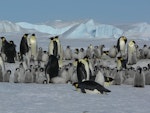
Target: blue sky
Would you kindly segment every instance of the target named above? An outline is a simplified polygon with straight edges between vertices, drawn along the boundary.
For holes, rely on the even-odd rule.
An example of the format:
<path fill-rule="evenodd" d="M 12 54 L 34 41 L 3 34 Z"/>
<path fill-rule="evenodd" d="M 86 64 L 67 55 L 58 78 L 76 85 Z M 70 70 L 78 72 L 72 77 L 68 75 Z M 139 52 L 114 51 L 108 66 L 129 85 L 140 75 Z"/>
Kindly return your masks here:
<path fill-rule="evenodd" d="M 14 22 L 19 22 L 24 21 L 32 23 L 39 23 L 48 21 L 61 20 L 68 21 L 84 19 L 93 19 L 98 22 L 111 24 L 126 23 L 146 22 L 150 23 L 150 0 L 0 0 L 0 20 L 8 20 Z"/>

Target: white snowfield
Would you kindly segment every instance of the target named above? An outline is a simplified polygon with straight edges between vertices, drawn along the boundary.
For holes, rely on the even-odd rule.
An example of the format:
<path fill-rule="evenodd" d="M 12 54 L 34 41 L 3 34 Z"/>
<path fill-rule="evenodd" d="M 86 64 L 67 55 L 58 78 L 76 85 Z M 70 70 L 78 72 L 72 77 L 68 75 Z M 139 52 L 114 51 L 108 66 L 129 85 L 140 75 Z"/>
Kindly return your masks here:
<path fill-rule="evenodd" d="M 0 113 L 150 113 L 150 87 L 148 84 L 143 88 L 136 88 L 131 85 L 112 85 L 105 87 L 112 91 L 106 95 L 90 94 L 85 94 L 75 91 L 75 88 L 70 84 L 41 84 L 31 83 L 27 84 L 23 83 L 13 83 L 13 79 L 10 77 L 10 83 L 0 82 Z M 66 45 L 70 45 L 72 49 L 77 48 L 82 48 L 80 47 L 87 48 L 91 44 L 94 46 L 104 44 L 106 50 L 112 46 L 117 44 L 117 38 L 109 38 L 97 39 L 88 37 L 88 40 L 86 37 L 81 39 L 77 37 L 77 39 L 66 39 L 62 37 L 60 39 L 62 45 L 65 50 Z M 48 47 L 50 34 L 46 34 L 35 32 L 37 38 L 38 46 L 43 48 L 43 50 L 48 50 Z M 8 41 L 12 39 L 17 46 L 17 51 L 19 50 L 19 46 L 22 35 L 23 37 L 24 30 L 16 33 L 9 32 L 11 33 L 1 33 L 2 36 L 5 36 Z M 142 34 L 144 38 L 139 38 L 141 35 L 138 38 L 127 36 L 128 40 L 134 39 L 137 44 L 141 47 L 146 43 L 149 47 L 150 38 L 144 36 L 150 36 L 150 35 L 146 35 Z M 20 64 L 17 62 L 14 64 L 10 64 L 6 63 L 6 69 L 11 69 L 13 75 L 15 68 Z M 136 66 L 140 65 L 141 67 L 146 66 L 150 62 L 149 58 L 145 60 L 142 60 L 137 63 Z M 142 26 L 145 26 L 149 27 L 149 25 L 145 24 Z M 88 29 L 89 32 L 92 29 Z M 126 28 L 131 27 L 130 25 Z M 109 64 L 112 65 L 114 64 Z"/>

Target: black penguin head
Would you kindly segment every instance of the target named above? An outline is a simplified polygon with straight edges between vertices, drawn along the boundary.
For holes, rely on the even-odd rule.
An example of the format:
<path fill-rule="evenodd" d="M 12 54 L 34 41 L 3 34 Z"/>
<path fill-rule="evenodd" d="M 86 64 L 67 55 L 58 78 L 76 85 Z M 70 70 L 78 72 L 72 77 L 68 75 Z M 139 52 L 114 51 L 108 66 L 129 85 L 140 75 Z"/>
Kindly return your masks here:
<path fill-rule="evenodd" d="M 3 42 L 7 39 L 5 37 L 1 37 L 1 39 Z"/>
<path fill-rule="evenodd" d="M 28 38 L 26 37 L 30 34 L 27 34 L 27 33 L 23 35 L 24 38 Z"/>
<path fill-rule="evenodd" d="M 68 44 L 67 48 L 70 49 L 70 46 Z"/>
<path fill-rule="evenodd" d="M 44 72 L 44 68 L 40 68 L 40 72 Z"/>
<path fill-rule="evenodd" d="M 147 67 L 143 67 L 143 69 L 145 72 L 148 68 Z"/>
<path fill-rule="evenodd" d="M 78 82 L 74 82 L 76 83 L 73 83 L 73 85 L 75 88 L 79 88 L 79 86 Z"/>
<path fill-rule="evenodd" d="M 11 74 L 11 70 L 7 70 L 7 73 Z"/>
<path fill-rule="evenodd" d="M 33 36 L 35 36 L 34 32 L 32 35 Z"/>
<path fill-rule="evenodd" d="M 141 74 L 142 72 L 142 68 L 141 67 L 137 67 L 137 71 Z"/>
<path fill-rule="evenodd" d="M 55 38 L 53 37 L 48 38 L 51 40 L 52 40 Z"/>

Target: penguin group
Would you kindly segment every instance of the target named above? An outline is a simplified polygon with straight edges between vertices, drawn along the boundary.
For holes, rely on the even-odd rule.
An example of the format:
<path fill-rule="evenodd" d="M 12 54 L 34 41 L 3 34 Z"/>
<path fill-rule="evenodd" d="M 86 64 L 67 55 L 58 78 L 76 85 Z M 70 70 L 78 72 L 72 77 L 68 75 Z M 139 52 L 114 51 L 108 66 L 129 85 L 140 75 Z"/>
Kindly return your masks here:
<path fill-rule="evenodd" d="M 64 50 L 60 41 L 59 36 L 54 36 L 49 38 L 48 50 L 44 50 L 42 47 L 38 47 L 38 43 L 37 38 L 35 34 L 29 34 L 25 33 L 20 40 L 19 51 L 16 51 L 16 46 L 13 41 L 7 41 L 5 37 L 1 37 L 1 41 L 2 43 L 1 47 L 0 60 L 0 82 L 9 82 L 10 75 L 13 76 L 14 83 L 32 83 L 47 84 L 51 83 L 56 84 L 60 84 L 71 83 L 78 90 L 79 88 L 82 93 L 89 93 L 89 92 L 101 94 L 112 92 L 105 87 L 112 85 L 119 85 L 124 84 L 131 85 L 134 87 L 143 87 L 146 85 L 150 85 L 150 62 L 146 67 L 135 66 L 140 60 L 145 59 L 150 59 L 150 49 L 147 45 L 143 45 L 143 48 L 141 48 L 136 44 L 135 40 L 129 40 L 124 36 L 119 37 L 115 45 L 108 49 L 105 49 L 105 45 L 97 45 L 93 46 L 91 43 L 87 48 L 76 48 L 72 49 L 70 44 Z M 5 63 L 16 63 L 17 61 L 18 65 L 13 73 L 5 67 Z"/>

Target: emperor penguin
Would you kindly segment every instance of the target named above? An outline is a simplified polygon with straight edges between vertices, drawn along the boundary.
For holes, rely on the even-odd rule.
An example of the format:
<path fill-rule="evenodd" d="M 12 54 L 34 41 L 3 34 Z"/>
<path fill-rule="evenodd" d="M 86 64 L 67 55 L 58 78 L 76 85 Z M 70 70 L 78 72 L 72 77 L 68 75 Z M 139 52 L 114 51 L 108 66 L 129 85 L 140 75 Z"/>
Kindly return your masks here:
<path fill-rule="evenodd" d="M 25 72 L 25 83 L 32 83 L 33 81 L 33 76 L 31 70 L 32 69 L 27 69 Z"/>
<path fill-rule="evenodd" d="M 105 88 L 105 87 L 94 81 L 82 81 L 84 82 L 79 82 L 72 84 L 75 86 L 76 90 L 82 92 L 82 93 L 93 94 L 103 94 L 111 92 L 111 91 Z"/>
<path fill-rule="evenodd" d="M 143 55 L 142 53 L 142 58 L 146 59 L 148 55 L 149 50 L 147 45 L 144 45 L 142 49 L 143 53 L 142 51 Z"/>
<path fill-rule="evenodd" d="M 135 41 L 131 40 L 128 44 L 127 53 L 128 65 L 132 65 L 137 63 L 137 59 L 136 50 L 136 45 Z"/>
<path fill-rule="evenodd" d="M 117 70 L 117 72 L 114 76 L 113 84 L 116 85 L 121 85 L 122 84 L 124 79 L 123 80 L 123 75 L 122 70 Z"/>
<path fill-rule="evenodd" d="M 18 79 L 20 72 L 19 74 L 20 70 L 21 69 L 17 68 L 16 69 L 14 73 L 14 83 L 18 83 Z"/>
<path fill-rule="evenodd" d="M 123 68 L 126 69 L 127 60 L 122 58 L 123 57 L 117 57 L 117 70 L 122 70 Z"/>
<path fill-rule="evenodd" d="M 141 67 L 137 67 L 137 68 L 134 79 L 134 85 L 132 86 L 137 87 L 144 87 L 145 85 L 145 76 L 144 75 Z"/>
<path fill-rule="evenodd" d="M 54 51 L 53 53 L 54 49 L 54 37 L 50 37 L 49 40 L 50 38 L 50 42 L 48 48 L 48 55 L 54 55 Z"/>
<path fill-rule="evenodd" d="M 145 77 L 145 85 L 150 85 L 150 70 L 146 67 L 144 67 L 143 70 Z"/>
<path fill-rule="evenodd" d="M 5 70 L 5 64 L 1 54 L 0 52 L 0 65 L 2 69 L 2 72 L 6 71 Z"/>
<path fill-rule="evenodd" d="M 44 69 L 45 68 L 40 68 L 36 78 L 36 83 L 41 84 L 46 84 L 47 82 L 47 80 L 45 76 Z"/>
<path fill-rule="evenodd" d="M 109 55 L 108 53 L 109 57 L 114 58 L 115 58 L 118 52 L 116 45 L 115 45 L 109 49 Z"/>
<path fill-rule="evenodd" d="M 119 37 L 119 39 L 117 41 L 117 47 L 119 53 L 120 51 L 123 56 L 125 53 L 126 48 L 127 38 L 124 36 L 123 36 Z"/>
<path fill-rule="evenodd" d="M 43 62 L 47 63 L 49 58 L 48 52 L 47 51 L 43 51 L 42 59 L 42 63 Z"/>
<path fill-rule="evenodd" d="M 18 79 L 19 84 L 20 83 L 24 83 L 25 79 L 25 73 L 24 75 L 25 71 L 25 70 L 23 66 L 23 63 L 21 63 L 20 62 L 19 67 L 18 76 L 19 74 Z"/>
<path fill-rule="evenodd" d="M 37 58 L 37 50 L 38 52 L 37 47 L 38 49 L 37 40 L 35 34 L 32 34 L 30 38 L 29 39 L 29 43 L 31 50 L 31 55 L 35 56 L 34 57 L 34 60 L 38 59 Z"/>
<path fill-rule="evenodd" d="M 147 58 L 150 59 L 150 47 L 148 47 L 148 51 Z"/>
<path fill-rule="evenodd" d="M 64 52 L 65 61 L 66 60 L 71 60 L 72 58 L 72 51 L 70 47 L 71 46 L 67 46 Z"/>
<path fill-rule="evenodd" d="M 20 48 L 21 60 L 23 60 L 23 55 L 26 55 L 29 51 L 28 39 L 26 38 L 28 38 L 28 34 L 24 34 L 21 40 L 20 44 Z"/>
<path fill-rule="evenodd" d="M 8 53 L 7 49 L 8 50 L 10 44 L 9 43 L 6 39 L 5 37 L 1 37 L 2 43 L 1 54 L 4 61 L 7 61 L 6 54 Z"/>
<path fill-rule="evenodd" d="M 96 72 L 95 82 L 96 82 L 102 85 L 103 87 L 104 85 L 104 83 L 105 81 L 103 73 L 99 70 Z"/>
<path fill-rule="evenodd" d="M 2 66 L 0 64 L 0 82 L 3 82 L 3 75 Z"/>
<path fill-rule="evenodd" d="M 48 83 L 49 83 L 51 79 L 58 76 L 59 68 L 58 58 L 55 56 L 54 55 L 50 55 L 49 58 L 48 63 L 46 64 L 45 73 L 46 77 L 47 75 L 47 79 Z"/>
<path fill-rule="evenodd" d="M 39 47 L 37 55 L 37 60 L 38 62 L 42 61 L 43 51 L 42 47 Z"/>
<path fill-rule="evenodd" d="M 85 53 L 84 48 L 80 48 L 78 55 L 78 59 L 83 59 L 85 57 Z"/>
<path fill-rule="evenodd" d="M 8 46 L 7 47 L 6 56 L 8 64 L 9 63 L 15 63 L 16 51 L 16 46 L 13 41 L 10 41 Z"/>
<path fill-rule="evenodd" d="M 4 74 L 3 81 L 5 82 L 9 82 L 10 77 L 11 73 L 11 70 L 7 70 Z"/>
<path fill-rule="evenodd" d="M 73 59 L 78 59 L 79 49 L 77 48 L 75 48 L 72 54 Z"/>
<path fill-rule="evenodd" d="M 82 82 L 83 81 L 91 79 L 90 78 L 90 72 L 88 63 L 86 59 L 80 59 L 79 61 L 78 59 L 77 66 L 77 72 L 78 82 Z"/>
<path fill-rule="evenodd" d="M 91 43 L 86 50 L 86 56 L 90 58 L 93 58 L 94 52 L 93 50 L 94 48 Z"/>

